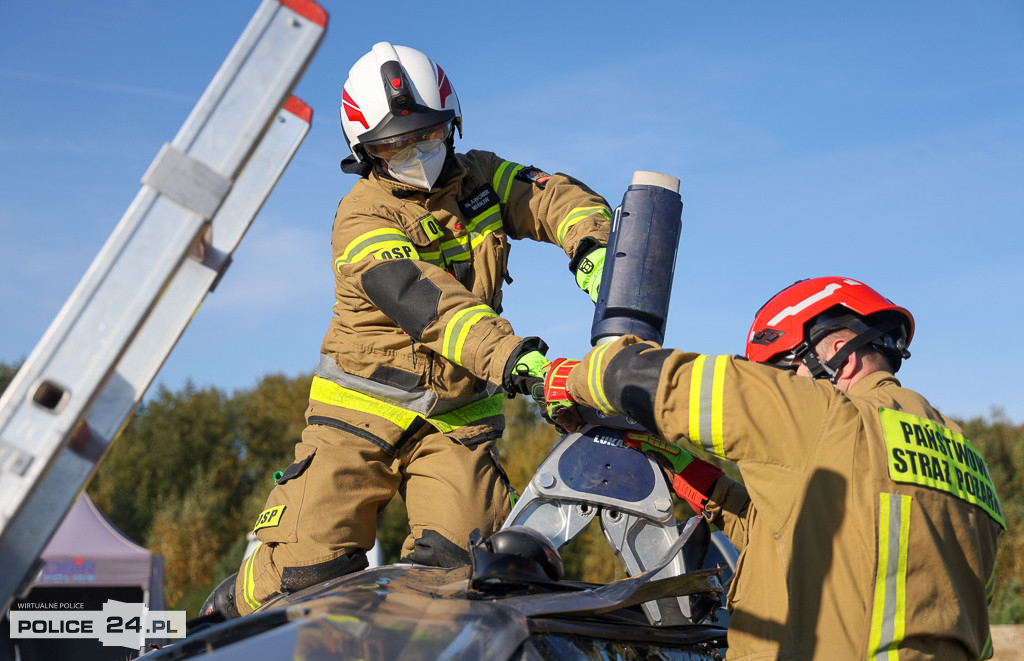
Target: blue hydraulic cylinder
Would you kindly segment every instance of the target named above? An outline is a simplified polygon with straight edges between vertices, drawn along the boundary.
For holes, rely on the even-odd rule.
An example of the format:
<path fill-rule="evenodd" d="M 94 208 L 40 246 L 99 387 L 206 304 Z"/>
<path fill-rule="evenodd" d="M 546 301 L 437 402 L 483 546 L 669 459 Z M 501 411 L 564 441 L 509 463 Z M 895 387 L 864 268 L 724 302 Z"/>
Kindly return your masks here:
<path fill-rule="evenodd" d="M 681 227 L 682 204 L 678 179 L 660 173 L 637 171 L 614 214 L 592 329 L 591 344 L 595 345 L 629 333 L 647 340 L 663 344 Z"/>

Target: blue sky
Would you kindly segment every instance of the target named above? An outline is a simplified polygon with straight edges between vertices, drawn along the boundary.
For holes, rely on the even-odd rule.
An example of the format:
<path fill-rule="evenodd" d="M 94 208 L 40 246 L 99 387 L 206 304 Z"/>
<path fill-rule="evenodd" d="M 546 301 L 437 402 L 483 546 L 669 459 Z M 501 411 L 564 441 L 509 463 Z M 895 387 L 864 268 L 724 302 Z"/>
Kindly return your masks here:
<path fill-rule="evenodd" d="M 862 279 L 914 313 L 918 330 L 900 378 L 951 416 L 987 416 L 998 406 L 1012 422 L 1024 422 L 1019 330 L 1024 327 L 1024 239 L 1024 5 L 1012 0 L 826 3 L 783 0 L 779 2 L 322 3 L 331 14 L 325 41 L 294 92 L 315 109 L 311 131 L 237 252 L 223 282 L 207 300 L 156 380 L 175 390 L 192 381 L 229 390 L 252 387 L 266 373 L 297 375 L 315 367 L 334 298 L 329 239 L 335 206 L 356 179 L 337 168 L 346 149 L 337 118 L 342 86 L 350 65 L 379 39 L 419 48 L 446 68 L 463 105 L 465 132 L 459 148 L 484 148 L 518 162 L 576 175 L 616 205 L 637 168 L 680 177 L 685 208 L 666 345 L 707 353 L 740 353 L 755 310 L 772 294 L 803 276 L 840 275 Z M 258 6 L 258 1 L 134 0 L 0 2 L 0 361 L 17 362 L 31 351 L 135 195 L 144 170 L 179 128 Z M 573 282 L 559 249 L 520 241 L 513 248 L 504 312 L 520 335 L 542 335 L 553 355 L 578 357 L 588 349 L 592 304 Z"/>

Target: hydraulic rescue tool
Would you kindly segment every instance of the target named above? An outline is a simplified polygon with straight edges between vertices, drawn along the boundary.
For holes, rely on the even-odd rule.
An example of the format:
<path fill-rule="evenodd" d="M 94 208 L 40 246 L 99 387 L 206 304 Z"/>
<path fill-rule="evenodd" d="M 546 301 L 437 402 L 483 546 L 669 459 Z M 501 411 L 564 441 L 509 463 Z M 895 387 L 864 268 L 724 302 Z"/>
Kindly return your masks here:
<path fill-rule="evenodd" d="M 634 421 L 624 417 L 609 418 L 594 409 L 581 410 L 586 426 L 564 437 L 537 470 L 503 527 L 525 526 L 541 532 L 559 548 L 573 539 L 598 515 L 605 536 L 630 577 L 654 570 L 652 578 L 667 578 L 697 569 L 676 546 L 680 535 L 673 512 L 672 496 L 659 463 L 627 446 L 626 438 L 646 436 L 647 432 Z M 592 344 L 597 345 L 628 333 L 661 343 L 663 339 L 681 224 L 682 201 L 678 192 L 679 180 L 660 173 L 637 171 L 614 215 L 603 278 L 592 328 Z M 644 602 L 643 607 L 652 625 L 674 625 L 702 619 L 715 604 L 692 601 L 686 596 Z"/>

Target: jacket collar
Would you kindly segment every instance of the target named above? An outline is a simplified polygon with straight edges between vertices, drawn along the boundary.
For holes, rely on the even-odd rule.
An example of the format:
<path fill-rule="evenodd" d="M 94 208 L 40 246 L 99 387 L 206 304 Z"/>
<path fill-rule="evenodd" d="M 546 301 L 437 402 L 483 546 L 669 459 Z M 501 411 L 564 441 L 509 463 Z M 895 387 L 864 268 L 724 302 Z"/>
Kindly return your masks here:
<path fill-rule="evenodd" d="M 858 381 L 849 389 L 849 393 L 855 395 L 862 395 L 884 384 L 890 383 L 896 386 L 901 386 L 900 382 L 892 373 L 885 371 L 877 371 L 867 375 Z"/>

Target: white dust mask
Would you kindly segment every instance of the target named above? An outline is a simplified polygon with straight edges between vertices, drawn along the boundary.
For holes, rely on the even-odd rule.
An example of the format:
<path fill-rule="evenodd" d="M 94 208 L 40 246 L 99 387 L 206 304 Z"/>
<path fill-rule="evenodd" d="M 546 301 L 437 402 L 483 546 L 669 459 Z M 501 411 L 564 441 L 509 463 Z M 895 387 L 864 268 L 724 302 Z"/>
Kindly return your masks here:
<path fill-rule="evenodd" d="M 387 162 L 387 172 L 396 179 L 407 184 L 426 190 L 430 190 L 442 171 L 447 153 L 447 148 L 442 140 L 427 140 L 411 146 L 403 151 Z"/>

